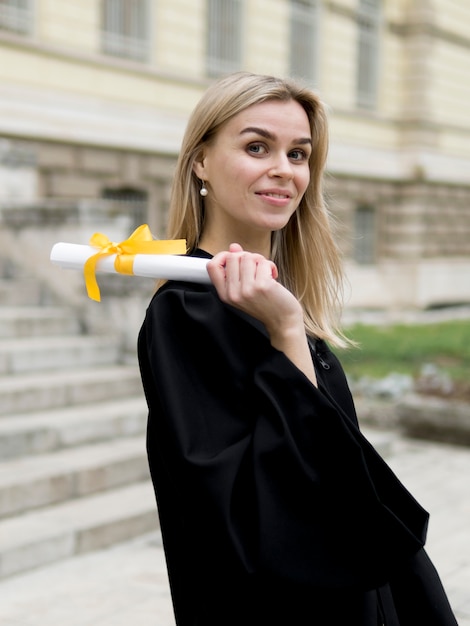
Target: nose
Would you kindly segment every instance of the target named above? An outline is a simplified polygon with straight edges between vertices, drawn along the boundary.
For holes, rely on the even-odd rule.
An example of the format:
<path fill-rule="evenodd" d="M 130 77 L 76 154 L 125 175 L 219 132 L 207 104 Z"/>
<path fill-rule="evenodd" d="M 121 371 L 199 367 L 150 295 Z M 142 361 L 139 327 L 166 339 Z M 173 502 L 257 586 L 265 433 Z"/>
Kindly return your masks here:
<path fill-rule="evenodd" d="M 284 178 L 289 180 L 293 178 L 294 172 L 292 164 L 286 154 L 279 154 L 274 156 L 268 174 L 270 177 L 277 178 Z"/>

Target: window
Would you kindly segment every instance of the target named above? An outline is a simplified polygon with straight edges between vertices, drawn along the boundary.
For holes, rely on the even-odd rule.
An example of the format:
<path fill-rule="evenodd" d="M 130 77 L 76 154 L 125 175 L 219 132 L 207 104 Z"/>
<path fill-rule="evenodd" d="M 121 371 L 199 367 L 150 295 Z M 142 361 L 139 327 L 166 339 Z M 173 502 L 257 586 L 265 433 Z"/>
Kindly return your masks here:
<path fill-rule="evenodd" d="M 317 0 L 291 0 L 290 4 L 291 8 L 290 17 L 290 75 L 301 78 L 309 82 L 314 82 L 317 78 L 318 6 Z"/>
<path fill-rule="evenodd" d="M 147 221 L 148 195 L 146 191 L 129 187 L 123 187 L 119 188 L 105 188 L 102 193 L 102 199 L 109 201 L 110 214 L 123 215 L 130 220 L 130 228 L 134 229 Z"/>
<path fill-rule="evenodd" d="M 148 0 L 102 0 L 102 49 L 105 54 L 140 61 L 148 60 L 149 55 L 149 39 L 148 34 L 149 12 L 149 5 Z"/>
<path fill-rule="evenodd" d="M 354 236 L 354 260 L 360 264 L 371 264 L 375 262 L 376 256 L 376 213 L 374 207 L 367 205 L 359 205 L 355 211 Z"/>
<path fill-rule="evenodd" d="M 242 59 L 242 0 L 208 0 L 207 41 L 207 67 L 208 75 L 215 77 L 241 69 Z"/>
<path fill-rule="evenodd" d="M 380 0 L 360 0 L 358 16 L 358 53 L 357 76 L 357 98 L 359 106 L 367 108 L 375 108 L 377 98 L 378 76 L 379 38 L 380 14 Z"/>
<path fill-rule="evenodd" d="M 0 0 L 0 30 L 7 30 L 15 33 L 24 34 L 30 34 L 32 31 L 33 21 L 32 0 Z"/>

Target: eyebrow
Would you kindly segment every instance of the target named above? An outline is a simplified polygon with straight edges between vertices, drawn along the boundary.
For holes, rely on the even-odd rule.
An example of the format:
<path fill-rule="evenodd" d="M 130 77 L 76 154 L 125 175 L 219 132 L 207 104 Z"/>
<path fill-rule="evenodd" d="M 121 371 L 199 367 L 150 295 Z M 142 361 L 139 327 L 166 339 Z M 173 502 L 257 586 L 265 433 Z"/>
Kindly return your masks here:
<path fill-rule="evenodd" d="M 267 130 L 259 127 L 248 127 L 243 129 L 240 133 L 241 135 L 248 133 L 254 133 L 273 141 L 277 138 L 274 134 Z M 312 141 L 310 137 L 301 138 L 297 139 L 292 142 L 293 144 L 300 145 L 307 144 L 312 145 Z"/>

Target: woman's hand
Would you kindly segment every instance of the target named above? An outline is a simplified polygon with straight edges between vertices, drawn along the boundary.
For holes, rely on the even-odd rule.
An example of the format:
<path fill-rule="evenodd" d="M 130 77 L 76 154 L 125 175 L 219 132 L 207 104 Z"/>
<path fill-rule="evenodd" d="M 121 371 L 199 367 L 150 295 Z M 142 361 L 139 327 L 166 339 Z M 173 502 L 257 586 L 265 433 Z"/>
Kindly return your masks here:
<path fill-rule="evenodd" d="M 263 322 L 270 334 L 279 332 L 292 326 L 298 325 L 303 327 L 302 310 L 300 304 L 293 295 L 276 280 L 278 275 L 277 269 L 274 263 L 259 254 L 246 252 L 237 244 L 231 244 L 229 251 L 225 251 L 218 254 L 209 262 L 207 267 L 209 275 L 222 301 L 242 310 Z"/>
<path fill-rule="evenodd" d="M 277 281 L 278 272 L 274 263 L 259 254 L 246 252 L 236 243 L 230 245 L 229 250 L 217 254 L 208 263 L 207 270 L 221 300 L 239 309 L 261 321 L 268 331 L 272 345 L 286 354 L 305 374 L 316 385 L 316 378 L 305 332 L 302 307 L 294 295 Z"/>

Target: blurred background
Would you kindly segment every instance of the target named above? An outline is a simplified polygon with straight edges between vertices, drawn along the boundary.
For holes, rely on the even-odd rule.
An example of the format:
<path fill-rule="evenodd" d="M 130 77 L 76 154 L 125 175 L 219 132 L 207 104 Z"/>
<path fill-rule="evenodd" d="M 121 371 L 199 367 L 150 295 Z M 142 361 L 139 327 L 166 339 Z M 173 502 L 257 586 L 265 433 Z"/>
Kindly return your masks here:
<path fill-rule="evenodd" d="M 470 302 L 470 55 L 468 32 L 469 0 L 85 0 L 0 0 L 0 208 L 3 254 L 29 270 L 60 298 L 83 300 L 77 276 L 64 280 L 48 266 L 38 262 L 51 232 L 85 244 L 95 226 L 126 235 L 136 225 L 147 221 L 158 238 L 163 236 L 171 175 L 187 116 L 212 79 L 238 69 L 300 77 L 317 90 L 329 107 L 331 126 L 328 190 L 328 202 L 340 225 L 339 239 L 348 263 L 348 307 L 408 308 Z M 19 238 L 29 235 L 34 239 L 18 249 Z M 15 233 L 12 248 L 7 234 Z"/>
<path fill-rule="evenodd" d="M 327 176 L 327 201 L 338 223 L 338 239 L 345 258 L 348 276 L 346 313 L 354 320 L 357 312 L 371 311 L 397 319 L 456 308 L 466 313 L 461 324 L 437 328 L 415 345 L 419 331 L 398 332 L 385 342 L 383 329 L 370 341 L 383 349 L 369 368 L 377 373 L 377 364 L 399 347 L 392 369 L 410 365 L 410 345 L 418 368 L 428 363 L 423 382 L 442 399 L 452 386 L 452 377 L 438 368 L 458 365 L 457 381 L 467 380 L 470 360 L 470 108 L 470 0 L 0 0 L 0 460 L 0 578 L 142 534 L 156 527 L 155 507 L 144 454 L 145 408 L 135 356 L 136 336 L 154 286 L 148 279 L 100 275 L 101 305 L 87 299 L 81 272 L 63 271 L 49 263 L 50 248 L 58 241 L 85 244 L 97 230 L 116 242 L 126 238 L 138 224 L 148 223 L 156 237 L 164 238 L 171 177 L 188 115 L 208 85 L 219 76 L 239 69 L 301 78 L 318 91 L 328 108 L 332 133 Z M 377 395 L 400 397 L 413 390 L 409 377 L 417 374 L 407 370 Z M 470 417 L 457 411 L 449 437 L 470 442 Z M 446 405 L 424 433 L 443 439 L 442 423 L 452 415 Z M 367 336 L 358 337 L 365 348 L 347 366 L 365 362 Z M 381 410 L 382 418 L 395 425 L 395 414 Z M 370 423 L 380 421 L 374 408 Z"/>

